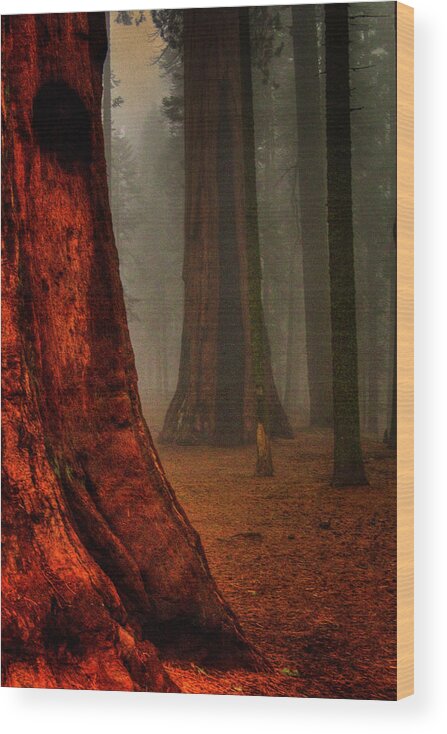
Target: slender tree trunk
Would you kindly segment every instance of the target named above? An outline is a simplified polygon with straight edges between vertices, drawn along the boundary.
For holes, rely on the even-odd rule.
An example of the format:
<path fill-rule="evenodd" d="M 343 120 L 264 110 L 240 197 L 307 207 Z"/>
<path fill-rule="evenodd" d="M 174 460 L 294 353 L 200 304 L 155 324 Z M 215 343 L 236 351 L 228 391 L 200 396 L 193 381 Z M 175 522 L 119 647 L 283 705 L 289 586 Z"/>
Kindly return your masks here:
<path fill-rule="evenodd" d="M 301 347 L 305 344 L 304 319 L 304 309 L 299 290 L 302 286 L 302 274 L 300 273 L 299 254 L 296 243 L 292 244 L 289 262 L 289 275 L 286 354 L 286 366 L 284 400 L 284 404 L 294 424 L 298 424 L 302 426 L 309 425 L 309 411 L 306 351 Z"/>
<path fill-rule="evenodd" d="M 167 321 L 166 298 L 166 286 L 164 278 L 160 281 L 160 323 L 161 345 L 161 360 L 162 382 L 162 393 L 163 401 L 166 401 L 169 393 L 168 374 L 168 334 Z"/>
<path fill-rule="evenodd" d="M 251 49 L 249 7 L 239 9 L 241 64 L 242 112 L 245 179 L 245 201 L 246 223 L 249 306 L 252 366 L 256 398 L 256 436 L 257 452 L 256 475 L 261 476 L 273 476 L 273 467 L 270 440 L 269 441 L 270 418 L 265 375 L 267 348 L 267 336 L 262 303 L 262 271 L 261 267 L 257 201 L 253 99 L 251 63 Z"/>
<path fill-rule="evenodd" d="M 393 449 L 397 449 L 397 324 L 396 295 L 397 249 L 397 222 L 395 221 L 393 230 L 394 250 L 393 264 L 390 277 L 391 283 L 391 304 L 392 326 L 392 345 L 393 358 L 392 381 L 391 410 L 391 414 L 389 426 L 389 430 L 386 437 L 386 442 L 389 447 Z"/>
<path fill-rule="evenodd" d="M 357 244 L 356 277 L 356 302 L 357 336 L 358 374 L 359 398 L 359 417 L 361 434 L 368 431 L 369 397 L 370 383 L 369 354 L 370 320 L 369 322 L 370 294 L 369 290 L 370 280 L 368 274 L 368 251 L 367 244 L 362 237 Z M 359 225 L 359 231 L 362 231 L 362 225 Z"/>
<path fill-rule="evenodd" d="M 107 171 L 107 180 L 111 207 L 112 205 L 112 100 L 111 96 L 112 82 L 111 71 L 110 16 L 110 12 L 105 12 L 106 24 L 106 30 L 109 43 L 106 57 L 103 69 L 103 105 L 102 109 L 103 115 L 103 126 L 105 155 Z"/>
<path fill-rule="evenodd" d="M 366 484 L 360 439 L 358 388 L 357 344 L 352 210 L 351 149 L 348 4 L 329 4 L 325 6 L 327 137 L 328 224 L 331 302 L 334 420 L 334 465 L 333 484 L 336 486 Z"/>
<path fill-rule="evenodd" d="M 304 295 L 300 218 L 298 172 L 295 167 L 294 184 L 291 191 L 290 204 L 293 211 L 296 230 L 296 237 L 289 250 L 289 279 L 286 372 L 284 403 L 287 410 L 300 425 L 309 425 L 309 391 L 307 358 Z"/>
<path fill-rule="evenodd" d="M 245 208 L 245 166 L 242 115 L 242 98 L 238 9 L 186 10 L 184 14 L 185 144 L 185 258 L 184 262 L 185 308 L 178 386 L 166 416 L 161 438 L 164 442 L 234 444 L 255 440 L 257 424 L 256 391 L 251 350 L 251 332 L 249 306 L 247 227 Z M 291 429 L 278 397 L 266 348 L 264 370 L 266 398 L 269 406 L 271 434 L 277 436 L 292 436 Z"/>
<path fill-rule="evenodd" d="M 394 354 L 393 382 L 392 385 L 392 396 L 391 413 L 390 428 L 387 442 L 389 447 L 393 449 L 397 449 L 397 339 L 395 339 Z"/>
<path fill-rule="evenodd" d="M 368 385 L 367 416 L 367 432 L 376 436 L 379 432 L 378 423 L 379 383 L 379 370 L 381 366 L 380 355 L 380 349 L 378 329 L 378 322 L 377 295 L 380 291 L 380 287 L 378 282 L 378 278 L 373 276 L 374 270 L 377 266 L 377 252 L 370 245 L 368 255 L 368 259 L 370 270 L 370 274 L 368 288 L 369 301 L 368 306 L 368 338 L 369 342 Z"/>
<path fill-rule="evenodd" d="M 296 243 L 294 243 L 291 248 L 289 259 L 289 280 L 287 334 L 286 359 L 286 373 L 284 399 L 284 403 L 289 412 L 292 416 L 296 416 L 298 412 L 298 381 L 297 366 L 299 358 L 298 349 L 298 331 L 297 314 L 298 310 L 297 295 L 297 285 L 298 281 L 297 270 L 297 260 Z"/>
<path fill-rule="evenodd" d="M 101 115 L 101 76 L 107 45 L 103 13 L 3 16 L 3 317 L 3 678 L 5 685 L 133 690 L 175 690 L 159 661 L 154 644 L 164 655 L 200 657 L 221 665 L 259 661 L 212 580 L 198 535 L 190 525 L 167 480 L 141 412 L 134 359 L 130 343 L 108 201 Z"/>
<path fill-rule="evenodd" d="M 109 167 L 110 169 L 110 202 L 113 228 L 116 246 L 119 253 L 122 247 L 121 228 L 121 172 L 119 169 L 119 163 L 113 171 L 113 159 L 112 130 L 109 130 L 111 142 L 110 148 L 111 162 Z"/>
<path fill-rule="evenodd" d="M 274 183 L 274 149 L 275 125 L 272 86 L 271 79 L 264 84 L 264 96 L 263 100 L 266 113 L 266 127 L 265 142 L 264 165 L 264 187 L 265 193 L 263 198 L 264 202 L 263 204 L 265 219 L 265 241 L 271 244 L 274 234 L 274 230 L 273 213 L 271 205 L 272 194 Z M 270 280 L 267 275 L 270 269 L 269 264 L 269 256 L 274 248 L 268 247 L 263 251 L 264 265 L 262 281 L 262 290 L 263 308 L 266 321 L 268 323 L 272 308 L 271 303 L 271 285 Z"/>
<path fill-rule="evenodd" d="M 324 123 L 321 104 L 319 62 L 315 5 L 297 5 L 292 7 L 292 28 L 295 69 L 297 130 L 298 136 L 298 165 L 300 220 L 303 254 L 303 268 L 310 412 L 310 425 L 317 427 L 332 426 L 333 419 L 329 272 L 326 216 L 327 193 L 325 164 L 326 154 Z"/>

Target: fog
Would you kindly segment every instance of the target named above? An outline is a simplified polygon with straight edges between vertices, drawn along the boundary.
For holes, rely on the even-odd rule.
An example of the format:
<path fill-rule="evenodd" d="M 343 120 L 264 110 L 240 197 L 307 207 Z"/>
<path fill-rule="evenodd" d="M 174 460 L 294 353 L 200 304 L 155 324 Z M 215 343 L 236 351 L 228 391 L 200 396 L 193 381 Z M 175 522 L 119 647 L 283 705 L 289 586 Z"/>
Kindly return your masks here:
<path fill-rule="evenodd" d="M 140 25 L 117 23 L 117 13 L 110 13 L 110 64 L 112 79 L 112 134 L 111 193 L 113 220 L 130 331 L 139 377 L 140 394 L 148 423 L 158 431 L 177 384 L 182 333 L 185 175 L 184 136 L 182 115 L 183 73 L 181 54 L 168 48 L 158 33 L 148 10 Z M 365 3 L 352 6 L 350 29 L 352 160 L 360 414 L 362 432 L 382 436 L 389 428 L 392 404 L 394 337 L 394 222 L 395 218 L 394 97 L 394 28 L 392 3 L 378 5 Z M 310 418 L 308 356 L 310 320 L 306 315 L 300 214 L 308 203 L 301 201 L 297 171 L 297 108 L 291 8 L 275 7 L 275 25 L 271 27 L 271 50 L 269 58 L 260 63 L 256 41 L 262 19 L 252 15 L 253 53 L 253 99 L 255 124 L 258 218 L 263 275 L 262 295 L 275 381 L 289 418 L 296 427 L 308 425 Z M 319 57 L 319 93 L 324 114 L 324 30 L 322 6 L 317 6 Z M 321 283 L 321 304 L 327 296 L 328 284 Z"/>

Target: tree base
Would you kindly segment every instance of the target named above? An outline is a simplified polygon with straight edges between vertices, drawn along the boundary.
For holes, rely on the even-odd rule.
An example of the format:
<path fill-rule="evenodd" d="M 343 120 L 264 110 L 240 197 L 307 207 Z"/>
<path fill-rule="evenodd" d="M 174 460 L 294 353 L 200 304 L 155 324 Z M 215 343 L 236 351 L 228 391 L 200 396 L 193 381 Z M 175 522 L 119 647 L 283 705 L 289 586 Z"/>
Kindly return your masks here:
<path fill-rule="evenodd" d="M 347 470 L 335 473 L 331 482 L 331 487 L 338 488 L 354 486 L 369 486 L 369 482 L 363 468 Z"/>
<path fill-rule="evenodd" d="M 252 419 L 246 420 L 244 430 L 231 432 L 218 432 L 211 430 L 212 422 L 211 415 L 206 421 L 200 408 L 192 409 L 186 414 L 185 409 L 178 408 L 178 401 L 174 398 L 166 416 L 163 428 L 158 437 L 161 444 L 166 445 L 193 446 L 199 445 L 206 446 L 229 447 L 255 443 L 257 439 L 256 432 L 256 424 Z M 294 439 L 294 434 L 287 416 L 281 404 L 275 400 L 269 405 L 269 431 L 271 438 L 288 439 Z"/>
<path fill-rule="evenodd" d="M 197 622 L 183 617 L 175 619 L 163 624 L 159 625 L 157 631 L 153 628 L 145 631 L 145 635 L 154 643 L 162 661 L 177 662 L 190 662 L 222 671 L 234 669 L 242 669 L 255 672 L 269 671 L 271 667 L 258 650 L 248 642 L 238 627 L 220 625 L 215 628 L 209 628 L 198 627 Z"/>

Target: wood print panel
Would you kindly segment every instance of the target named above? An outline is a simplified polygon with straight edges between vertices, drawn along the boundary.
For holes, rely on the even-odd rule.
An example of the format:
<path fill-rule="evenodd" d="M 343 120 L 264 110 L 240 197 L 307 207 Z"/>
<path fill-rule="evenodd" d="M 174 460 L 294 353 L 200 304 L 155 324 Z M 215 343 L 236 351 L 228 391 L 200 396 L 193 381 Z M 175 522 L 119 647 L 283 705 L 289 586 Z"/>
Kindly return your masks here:
<path fill-rule="evenodd" d="M 413 692 L 412 247 L 412 10 L 393 1 L 325 4 L 7 15 L 2 18 L 2 685 L 16 687 L 394 700 Z"/>

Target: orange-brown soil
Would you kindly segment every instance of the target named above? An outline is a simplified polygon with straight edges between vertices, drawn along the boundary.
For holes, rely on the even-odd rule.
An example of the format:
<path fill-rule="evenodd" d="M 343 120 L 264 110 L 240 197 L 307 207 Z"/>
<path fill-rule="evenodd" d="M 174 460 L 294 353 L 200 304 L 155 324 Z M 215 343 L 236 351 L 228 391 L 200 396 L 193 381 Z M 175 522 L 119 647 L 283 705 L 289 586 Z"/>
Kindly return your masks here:
<path fill-rule="evenodd" d="M 328 482 L 331 472 L 331 438 L 329 433 L 301 431 L 294 440 L 274 441 L 275 477 L 254 478 L 255 448 L 160 447 L 161 459 L 180 501 L 201 536 L 212 573 L 247 634 L 271 663 L 272 672 L 259 674 L 235 670 L 224 673 L 187 664 L 167 663 L 168 672 L 183 692 L 253 695 L 371 698 L 395 698 L 396 673 L 396 500 L 394 455 L 380 443 L 366 440 L 364 448 L 370 487 L 333 489 Z"/>

